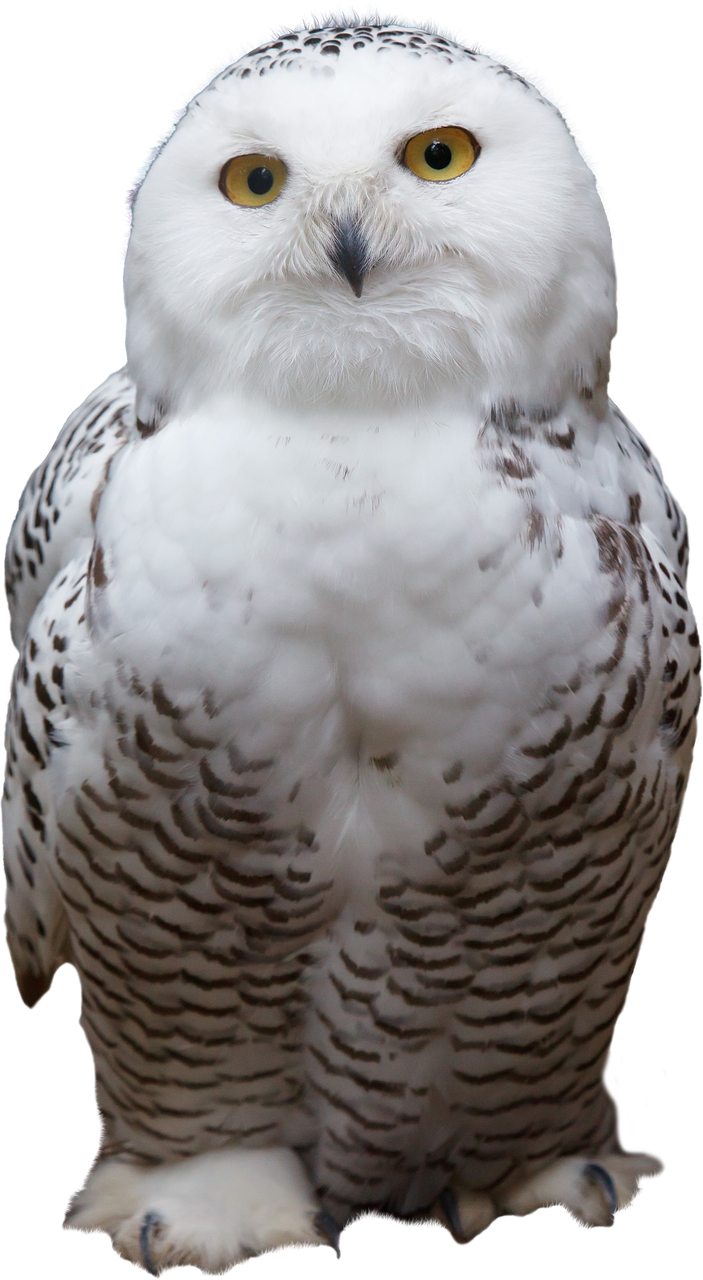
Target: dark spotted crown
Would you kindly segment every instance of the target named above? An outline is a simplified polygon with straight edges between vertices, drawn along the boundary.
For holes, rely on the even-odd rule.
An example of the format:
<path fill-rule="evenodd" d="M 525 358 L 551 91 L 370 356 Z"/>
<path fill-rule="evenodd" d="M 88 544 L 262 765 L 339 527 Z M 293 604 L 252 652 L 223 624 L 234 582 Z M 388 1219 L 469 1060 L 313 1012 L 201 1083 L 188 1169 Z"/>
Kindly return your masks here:
<path fill-rule="evenodd" d="M 426 30 L 370 23 L 365 24 L 329 25 L 286 33 L 253 50 L 227 69 L 218 77 L 218 81 L 234 76 L 241 79 L 254 75 L 263 75 L 275 69 L 297 66 L 324 58 L 334 62 L 343 52 L 373 48 L 381 55 L 392 48 L 402 48 L 414 59 L 429 56 L 440 57 L 448 63 L 477 58 L 476 52 Z"/>

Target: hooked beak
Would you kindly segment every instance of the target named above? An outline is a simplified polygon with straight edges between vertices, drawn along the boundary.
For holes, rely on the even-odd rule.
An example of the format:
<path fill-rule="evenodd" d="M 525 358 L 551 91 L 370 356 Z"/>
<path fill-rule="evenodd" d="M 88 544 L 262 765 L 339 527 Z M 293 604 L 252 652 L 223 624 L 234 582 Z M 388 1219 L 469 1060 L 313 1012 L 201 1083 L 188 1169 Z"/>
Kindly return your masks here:
<path fill-rule="evenodd" d="M 331 257 L 334 266 L 341 275 L 345 276 L 357 298 L 361 297 L 364 277 L 368 266 L 368 246 L 357 224 L 349 219 L 334 224 L 334 240 Z"/>

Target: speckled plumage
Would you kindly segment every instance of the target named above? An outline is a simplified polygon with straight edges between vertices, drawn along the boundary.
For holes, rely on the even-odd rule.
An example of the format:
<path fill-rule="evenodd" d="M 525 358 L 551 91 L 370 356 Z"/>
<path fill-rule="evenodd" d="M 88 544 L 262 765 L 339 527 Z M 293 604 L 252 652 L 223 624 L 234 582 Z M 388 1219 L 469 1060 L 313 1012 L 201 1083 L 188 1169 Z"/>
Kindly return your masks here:
<path fill-rule="evenodd" d="M 428 1213 L 438 1203 L 455 1234 L 473 1235 L 499 1211 L 524 1212 L 559 1198 L 586 1222 L 606 1221 L 657 1163 L 620 1152 L 612 1104 L 600 1078 L 615 1023 L 669 851 L 691 758 L 700 648 L 685 591 L 686 525 L 643 441 L 606 397 L 613 275 L 605 222 L 588 172 L 555 110 L 503 67 L 430 34 L 360 25 L 295 33 L 256 50 L 199 94 L 138 191 L 127 272 L 129 370 L 111 376 L 65 427 L 44 467 L 30 480 L 8 548 L 8 587 L 20 651 L 9 720 L 6 834 L 9 938 L 23 995 L 32 1004 L 70 959 L 79 971 L 104 1127 L 101 1159 L 72 1210 L 75 1226 L 104 1226 L 124 1254 L 147 1265 L 191 1261 L 214 1270 L 267 1245 L 332 1236 L 361 1207 Z M 384 52 L 409 80 L 396 138 L 436 121 L 422 104 L 406 124 L 405 106 L 456 75 L 442 122 L 472 128 L 481 143 L 489 208 L 492 165 L 516 163 L 521 206 L 487 233 L 461 210 L 471 171 L 453 193 L 417 193 L 409 176 L 373 178 L 377 155 L 345 163 L 343 144 L 317 140 L 329 164 L 340 147 L 339 174 L 319 193 L 302 160 L 289 161 L 298 221 L 277 232 L 277 209 L 247 210 L 221 255 L 215 238 L 192 249 L 192 217 L 181 275 L 170 290 L 169 255 L 180 252 L 175 216 L 162 201 L 190 136 L 224 129 L 211 170 L 243 145 L 276 70 L 280 94 L 304 83 L 308 111 L 321 73 Z M 263 1169 L 257 1225 L 206 1223 L 207 1152 L 232 1162 L 232 1186 L 253 1184 Z M 329 265 L 330 218 L 352 210 L 371 247 L 371 264 L 361 301 Z M 511 111 L 547 139 L 533 191 L 519 161 L 509 160 Z M 281 1205 L 269 1205 L 270 1167 L 246 1165 L 243 1152 L 264 1149 L 280 1173 Z M 562 229 L 553 185 L 574 193 L 574 213 Z M 215 188 L 202 214 L 232 215 Z M 507 104 L 491 160 L 491 115 Z M 264 250 L 246 236 L 268 235 L 275 244 L 265 270 Z M 201 290 L 191 312 L 178 310 L 186 290 Z M 273 149 L 270 119 L 258 139 Z"/>

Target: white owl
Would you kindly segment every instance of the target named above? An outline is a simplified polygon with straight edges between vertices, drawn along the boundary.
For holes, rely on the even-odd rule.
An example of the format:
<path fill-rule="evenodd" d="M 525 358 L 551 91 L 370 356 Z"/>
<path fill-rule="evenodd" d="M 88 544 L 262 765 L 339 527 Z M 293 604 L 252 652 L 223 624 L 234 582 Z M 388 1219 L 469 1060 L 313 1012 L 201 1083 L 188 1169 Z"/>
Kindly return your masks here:
<path fill-rule="evenodd" d="M 229 67 L 192 102 L 138 188 L 126 268 L 128 363 L 79 408 L 23 494 L 6 561 L 18 660 L 10 714 L 6 800 L 9 940 L 24 1000 L 34 1004 L 65 960 L 78 968 L 105 1134 L 97 1162 L 67 1215 L 69 1226 L 108 1230 L 118 1251 L 152 1272 L 187 1262 L 213 1272 L 276 1244 L 336 1241 L 346 1221 L 369 1206 L 405 1217 L 435 1215 L 466 1240 L 498 1216 L 561 1202 L 583 1223 L 606 1226 L 658 1161 L 622 1152 L 601 1070 L 671 843 L 690 762 L 700 666 L 698 640 L 685 592 L 686 526 L 648 450 L 606 395 L 616 296 L 609 233 L 594 182 L 557 110 L 509 69 L 427 31 L 356 23 L 290 32 Z"/>

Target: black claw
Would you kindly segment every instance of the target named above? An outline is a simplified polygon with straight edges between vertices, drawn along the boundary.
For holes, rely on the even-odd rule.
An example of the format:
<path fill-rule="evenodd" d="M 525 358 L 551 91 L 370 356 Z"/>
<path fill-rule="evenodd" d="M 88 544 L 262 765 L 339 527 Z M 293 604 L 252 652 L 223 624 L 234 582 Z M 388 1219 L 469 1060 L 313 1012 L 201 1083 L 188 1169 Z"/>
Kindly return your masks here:
<path fill-rule="evenodd" d="M 450 1228 L 454 1236 L 460 1241 L 465 1241 L 466 1237 L 462 1227 L 457 1201 L 454 1191 L 448 1186 L 438 1197 L 438 1201 L 444 1213 Z"/>
<path fill-rule="evenodd" d="M 157 1227 L 161 1225 L 162 1219 L 157 1213 L 149 1212 L 145 1216 L 140 1227 L 139 1240 L 143 1263 L 144 1267 L 148 1274 L 155 1276 L 159 1274 L 154 1265 L 151 1257 L 150 1246 L 152 1234 Z"/>
<path fill-rule="evenodd" d="M 316 1215 L 314 1219 L 314 1226 L 319 1233 L 329 1244 L 334 1250 L 338 1258 L 341 1257 L 339 1243 L 342 1229 L 331 1215 L 325 1210 L 320 1210 Z"/>
<path fill-rule="evenodd" d="M 584 1174 L 589 1181 L 596 1184 L 601 1188 L 605 1195 L 612 1223 L 615 1213 L 618 1209 L 619 1205 L 617 1194 L 613 1180 L 609 1172 L 602 1166 L 596 1163 L 589 1163 L 584 1170 Z"/>

